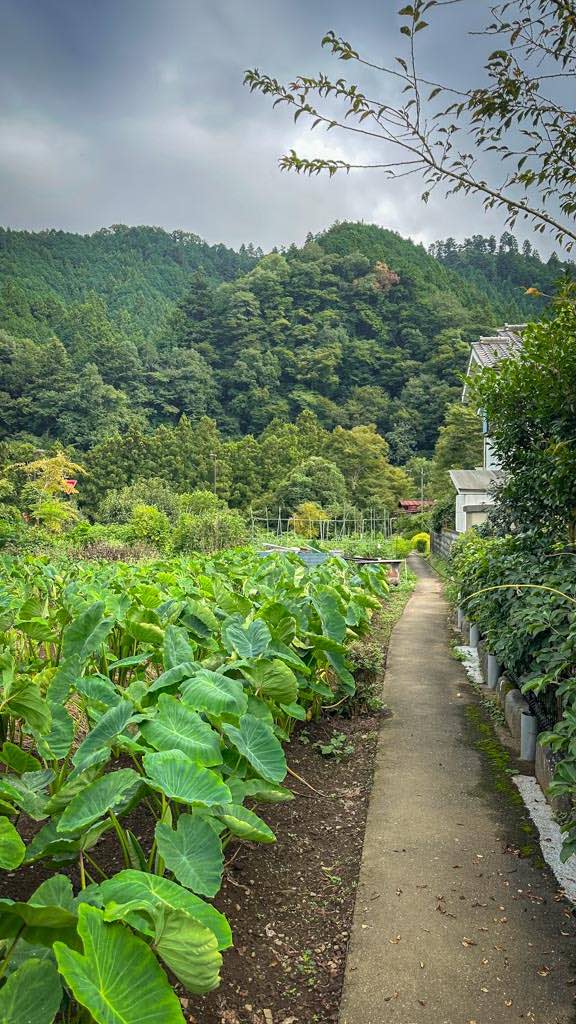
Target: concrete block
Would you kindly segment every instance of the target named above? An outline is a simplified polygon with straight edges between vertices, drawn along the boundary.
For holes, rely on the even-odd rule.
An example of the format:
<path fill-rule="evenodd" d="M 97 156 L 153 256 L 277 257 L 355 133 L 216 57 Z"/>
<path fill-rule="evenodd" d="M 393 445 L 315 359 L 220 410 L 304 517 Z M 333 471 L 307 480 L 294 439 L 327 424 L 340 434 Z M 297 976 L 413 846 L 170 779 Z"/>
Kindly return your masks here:
<path fill-rule="evenodd" d="M 537 743 L 536 747 L 535 762 L 535 776 L 540 786 L 554 810 L 558 813 L 568 813 L 571 809 L 571 802 L 569 796 L 550 798 L 548 796 L 548 788 L 553 779 L 554 771 L 554 765 L 552 759 L 552 752 L 550 748 Z"/>
<path fill-rule="evenodd" d="M 519 750 L 521 738 L 521 721 L 522 713 L 529 714 L 529 706 L 527 700 L 518 689 L 512 689 L 507 692 L 505 699 L 504 706 L 506 721 Z"/>
<path fill-rule="evenodd" d="M 499 679 L 496 688 L 497 693 L 500 704 L 504 707 L 507 693 L 516 688 L 512 682 L 503 674 Z"/>

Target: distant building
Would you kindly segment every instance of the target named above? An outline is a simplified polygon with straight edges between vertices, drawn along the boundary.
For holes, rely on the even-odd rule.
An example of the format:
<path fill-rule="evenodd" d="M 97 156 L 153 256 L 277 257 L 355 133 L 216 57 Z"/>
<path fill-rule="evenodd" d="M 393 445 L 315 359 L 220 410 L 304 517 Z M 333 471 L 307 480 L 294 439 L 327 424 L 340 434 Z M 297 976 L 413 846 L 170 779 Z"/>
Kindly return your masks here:
<path fill-rule="evenodd" d="M 483 421 L 484 444 L 483 453 L 483 466 L 472 469 L 450 470 L 450 478 L 457 493 L 456 506 L 455 528 L 457 532 L 464 532 L 469 528 L 484 522 L 494 502 L 493 489 L 502 477 L 501 468 L 490 439 L 490 427 L 484 410 L 477 410 Z M 522 349 L 522 331 L 525 325 L 511 325 L 507 324 L 493 336 L 480 338 L 477 342 L 472 343 L 467 373 L 467 380 L 463 388 L 462 401 L 466 402 L 470 396 L 468 382 L 476 370 L 497 366 L 501 360 L 513 357 Z"/>
<path fill-rule="evenodd" d="M 428 500 L 410 499 L 408 500 L 400 500 L 398 503 L 398 507 L 401 513 L 406 514 L 413 515 L 432 508 L 435 503 L 433 500 Z"/>

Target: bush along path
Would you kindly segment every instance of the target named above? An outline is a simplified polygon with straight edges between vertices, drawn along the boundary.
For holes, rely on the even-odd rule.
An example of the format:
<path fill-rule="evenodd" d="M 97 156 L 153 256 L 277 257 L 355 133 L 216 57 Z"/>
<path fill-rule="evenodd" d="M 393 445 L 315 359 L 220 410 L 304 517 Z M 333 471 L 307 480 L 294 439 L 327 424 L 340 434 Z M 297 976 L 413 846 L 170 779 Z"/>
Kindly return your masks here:
<path fill-rule="evenodd" d="M 450 656 L 446 606 L 439 582 L 425 563 L 416 559 L 417 589 L 392 637 L 386 675 L 386 699 L 393 713 L 379 741 L 339 1024 L 503 1024 L 512 1020 L 539 1024 L 569 1024 L 575 1020 L 572 914 L 553 878 L 540 863 L 525 810 L 507 775 L 506 755 L 484 721 L 461 665 Z"/>

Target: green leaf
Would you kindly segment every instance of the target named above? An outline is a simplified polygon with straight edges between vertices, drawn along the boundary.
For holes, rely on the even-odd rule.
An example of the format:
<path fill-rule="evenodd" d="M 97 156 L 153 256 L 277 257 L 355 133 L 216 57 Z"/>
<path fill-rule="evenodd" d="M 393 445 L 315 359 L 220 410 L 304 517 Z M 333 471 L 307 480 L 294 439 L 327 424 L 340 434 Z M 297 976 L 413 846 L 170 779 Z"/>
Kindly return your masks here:
<path fill-rule="evenodd" d="M 41 696 L 39 688 L 35 683 L 27 681 L 21 681 L 14 684 L 4 698 L 2 712 L 11 714 L 14 718 L 23 719 L 29 728 L 40 733 L 48 732 L 51 727 L 51 716 L 50 709 L 47 703 Z"/>
<path fill-rule="evenodd" d="M 81 667 L 79 657 L 75 656 L 67 660 L 61 662 L 49 685 L 47 692 L 47 699 L 50 704 L 64 704 L 75 685 L 78 678 L 81 672 Z"/>
<path fill-rule="evenodd" d="M 232 803 L 215 809 L 214 813 L 221 819 L 232 834 L 243 839 L 267 844 L 276 842 L 276 836 L 264 821 L 256 814 L 243 806 Z"/>
<path fill-rule="evenodd" d="M 114 902 L 119 904 L 138 903 L 149 904 L 151 908 L 161 905 L 167 908 L 184 910 L 216 935 L 219 949 L 229 948 L 232 944 L 232 937 L 230 927 L 225 917 L 209 904 L 180 885 L 168 879 L 140 871 L 128 869 L 120 872 L 100 885 L 99 889 L 106 904 Z M 135 912 L 126 918 L 129 923 L 150 935 L 148 920 Z"/>
<path fill-rule="evenodd" d="M 77 1002 L 88 1010 L 96 1024 L 185 1024 L 178 999 L 148 945 L 120 924 L 106 924 L 101 911 L 89 905 L 82 905 L 79 909 L 78 931 L 83 943 L 84 954 L 73 951 L 60 942 L 53 944 L 59 970 Z"/>
<path fill-rule="evenodd" d="M 63 635 L 63 658 L 75 657 L 82 664 L 100 647 L 114 626 L 114 619 L 104 619 L 104 602 L 97 602 L 89 607 L 67 626 Z"/>
<path fill-rule="evenodd" d="M 271 661 L 263 660 L 259 661 L 252 667 L 244 670 L 252 682 L 259 694 L 270 699 L 276 703 L 290 704 L 296 701 L 298 693 L 298 683 L 295 675 L 289 667 L 282 661 L 277 658 Z"/>
<path fill-rule="evenodd" d="M 293 702 L 289 704 L 280 704 L 281 709 L 290 717 L 300 721 L 306 721 L 307 717 L 306 710 L 296 702 Z"/>
<path fill-rule="evenodd" d="M 155 679 L 148 688 L 149 693 L 164 689 L 175 688 L 182 682 L 193 676 L 198 666 L 188 660 L 170 668 Z"/>
<path fill-rule="evenodd" d="M 163 912 L 158 914 L 154 946 L 158 954 L 173 974 L 179 979 L 189 992 L 196 994 L 206 993 L 217 987 L 220 980 L 219 974 L 222 962 L 222 958 L 215 935 L 184 910 L 167 908 Z"/>
<path fill-rule="evenodd" d="M 284 753 L 281 745 L 269 726 L 252 715 L 247 714 L 241 718 L 239 729 L 227 723 L 222 724 L 223 731 L 233 745 L 250 763 L 259 775 L 271 782 L 282 782 L 286 774 L 286 762 Z"/>
<path fill-rule="evenodd" d="M 22 862 L 26 852 L 26 848 L 19 834 L 13 824 L 6 817 L 0 817 L 0 868 L 7 870 L 12 870 L 18 867 Z"/>
<path fill-rule="evenodd" d="M 121 769 L 102 776 L 86 787 L 73 798 L 57 824 L 58 833 L 74 832 L 84 829 L 111 811 L 115 812 L 123 808 L 135 796 L 142 781 L 138 773 L 131 769 Z"/>
<path fill-rule="evenodd" d="M 181 884 L 199 894 L 210 897 L 214 897 L 220 888 L 223 868 L 223 857 L 220 839 L 208 822 L 199 817 L 187 814 L 179 816 L 176 831 L 162 823 L 156 824 L 155 835 L 160 855 L 168 868 Z"/>
<path fill-rule="evenodd" d="M 0 753 L 0 762 L 19 774 L 26 772 L 35 771 L 41 769 L 41 763 L 34 757 L 15 744 L 5 740 Z"/>
<path fill-rule="evenodd" d="M 133 705 L 127 701 L 123 701 L 122 703 L 108 710 L 102 717 L 80 745 L 73 756 L 72 760 L 75 767 L 82 770 L 93 764 L 101 761 L 103 752 L 110 749 L 119 735 L 125 728 L 133 714 Z"/>
<path fill-rule="evenodd" d="M 225 624 L 222 630 L 222 639 L 228 651 L 234 651 L 243 658 L 257 657 L 266 651 L 271 641 L 270 631 L 265 621 L 261 619 L 256 619 L 246 628 L 235 620 Z"/>
<path fill-rule="evenodd" d="M 207 603 L 200 601 L 189 600 L 182 616 L 182 621 L 188 628 L 192 632 L 203 639 L 206 639 L 219 631 L 220 626 L 218 620 Z"/>
<path fill-rule="evenodd" d="M 55 760 L 67 757 L 74 739 L 74 721 L 63 705 L 50 705 L 52 722 L 50 731 L 44 736 L 37 735 L 38 751 L 46 760 Z"/>
<path fill-rule="evenodd" d="M 165 670 L 167 670 L 177 667 L 184 663 L 194 662 L 194 650 L 189 641 L 187 631 L 181 627 L 170 625 L 165 629 L 164 646 L 164 653 L 163 657 Z"/>
<path fill-rule="evenodd" d="M 97 675 L 79 678 L 76 682 L 75 688 L 77 692 L 86 698 L 89 702 L 102 705 L 106 708 L 110 708 L 118 705 L 123 698 L 109 678 Z"/>
<path fill-rule="evenodd" d="M 340 610 L 339 603 L 335 595 L 327 591 L 321 591 L 316 596 L 313 603 L 321 619 L 323 631 L 329 638 L 341 643 L 345 640 L 347 628 L 345 619 Z"/>
<path fill-rule="evenodd" d="M 289 801 L 294 799 L 294 794 L 285 787 L 268 783 L 261 779 L 239 779 L 231 778 L 227 783 L 232 793 L 233 803 L 240 804 L 248 797 L 259 803 L 277 803 Z"/>
<path fill-rule="evenodd" d="M 158 750 L 180 750 L 192 760 L 206 767 L 214 766 L 222 763 L 219 735 L 195 712 L 191 711 L 179 701 L 163 693 L 158 700 L 159 712 L 157 717 L 141 724 L 140 730 L 147 742 Z"/>
<path fill-rule="evenodd" d="M 222 674 L 205 669 L 201 669 L 193 678 L 188 680 L 181 685 L 182 700 L 190 708 L 218 716 L 224 714 L 242 715 L 245 711 L 247 706 L 247 698 L 241 682 L 230 678 Z"/>
<path fill-rule="evenodd" d="M 62 987 L 54 964 L 49 961 L 28 960 L 13 973 L 8 978 L 0 991 L 0 1024 L 52 1024 L 62 999 Z"/>
<path fill-rule="evenodd" d="M 230 801 L 222 794 L 231 793 L 218 774 L 191 761 L 185 754 L 178 750 L 147 754 L 143 757 L 143 763 L 150 785 L 172 799 L 194 806 L 209 806 Z"/>

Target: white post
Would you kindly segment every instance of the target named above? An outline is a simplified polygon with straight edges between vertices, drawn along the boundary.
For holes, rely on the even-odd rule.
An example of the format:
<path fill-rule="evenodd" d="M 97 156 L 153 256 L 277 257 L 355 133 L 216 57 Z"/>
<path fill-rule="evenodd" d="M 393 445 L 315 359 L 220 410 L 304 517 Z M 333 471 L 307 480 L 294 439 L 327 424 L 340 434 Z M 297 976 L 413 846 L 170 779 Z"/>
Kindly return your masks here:
<path fill-rule="evenodd" d="M 469 639 L 469 643 L 470 647 L 477 648 L 479 643 L 480 635 L 479 628 L 475 623 L 470 625 Z"/>

